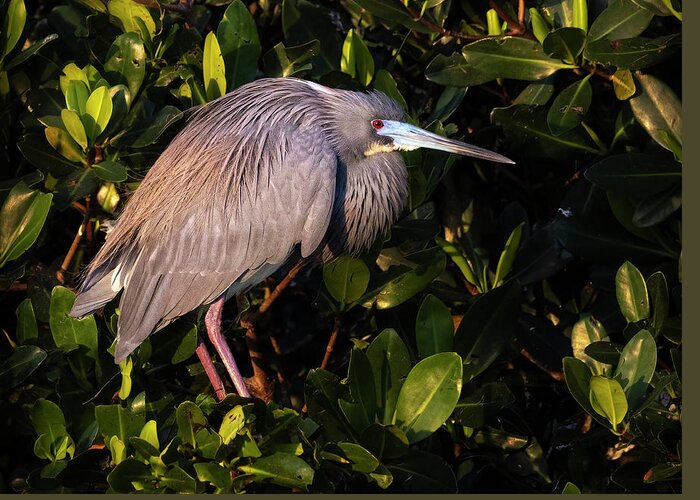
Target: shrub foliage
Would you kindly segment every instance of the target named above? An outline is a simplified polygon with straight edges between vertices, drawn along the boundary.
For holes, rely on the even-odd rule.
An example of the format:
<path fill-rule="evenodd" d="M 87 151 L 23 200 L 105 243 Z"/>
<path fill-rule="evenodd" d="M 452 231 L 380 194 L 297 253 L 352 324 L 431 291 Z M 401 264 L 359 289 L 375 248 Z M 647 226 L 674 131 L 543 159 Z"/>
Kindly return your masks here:
<path fill-rule="evenodd" d="M 680 65 L 681 0 L 200 0 L 65 0 L 60 2 L 0 0 L 0 303 L 3 333 L 0 343 L 0 492 L 642 492 L 679 492 L 681 481 L 681 134 Z M 324 267 L 306 267 L 257 323 L 255 351 L 274 390 L 272 401 L 230 395 L 218 403 L 194 352 L 204 331 L 201 310 L 156 333 L 119 366 L 111 358 L 118 311 L 114 303 L 80 321 L 69 316 L 80 272 L 103 242 L 105 230 L 191 110 L 261 76 L 302 77 L 333 87 L 382 90 L 404 106 L 414 121 L 434 131 L 503 152 L 518 163 L 504 166 L 422 150 L 405 153 L 411 185 L 407 208 L 389 235 L 360 258 L 342 257 Z M 226 333 L 247 375 L 253 374 L 240 313 L 256 309 L 280 279 L 282 272 L 226 306 Z M 319 368 L 331 332 L 336 342 L 325 368 Z"/>

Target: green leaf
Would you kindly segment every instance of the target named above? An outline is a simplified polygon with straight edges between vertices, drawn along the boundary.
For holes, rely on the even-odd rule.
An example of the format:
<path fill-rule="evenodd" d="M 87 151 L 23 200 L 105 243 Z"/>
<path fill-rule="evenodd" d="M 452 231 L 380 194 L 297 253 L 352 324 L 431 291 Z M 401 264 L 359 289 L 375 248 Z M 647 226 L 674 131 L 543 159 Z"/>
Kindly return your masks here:
<path fill-rule="evenodd" d="M 408 350 L 403 341 L 393 329 L 385 329 L 372 342 L 367 350 L 366 354 L 372 368 L 377 399 L 377 413 L 382 424 L 392 424 L 396 403 L 402 385 L 412 366 Z"/>
<path fill-rule="evenodd" d="M 127 86 L 131 100 L 137 96 L 146 75 L 146 53 L 144 45 L 140 37 L 135 33 L 125 33 L 117 37 L 107 53 L 106 60 L 104 67 L 106 77 L 114 84 L 122 84 Z"/>
<path fill-rule="evenodd" d="M 397 84 L 390 72 L 384 69 L 381 69 L 376 72 L 373 84 L 373 88 L 382 92 L 400 104 L 405 111 L 408 107 L 406 101 L 398 89 Z"/>
<path fill-rule="evenodd" d="M 197 446 L 195 437 L 198 429 L 207 425 L 207 420 L 199 406 L 190 401 L 185 401 L 176 408 L 176 420 L 178 431 L 178 435 L 181 439 L 183 443 L 187 443 L 193 446 Z M 224 422 L 227 421 L 225 417 Z"/>
<path fill-rule="evenodd" d="M 668 316 L 669 312 L 669 295 L 667 282 L 665 276 L 662 271 L 657 271 L 647 278 L 646 282 L 651 308 L 652 308 L 651 327 L 657 336 L 661 332 L 664 322 Z"/>
<path fill-rule="evenodd" d="M 99 87 L 90 94 L 85 106 L 85 114 L 81 115 L 90 144 L 101 134 L 108 124 L 112 114 L 113 106 L 108 87 Z"/>
<path fill-rule="evenodd" d="M 652 156 L 641 153 L 627 153 L 610 156 L 596 163 L 586 170 L 585 177 L 595 185 L 607 191 L 612 191 L 628 197 L 635 201 L 641 201 L 676 185 L 680 185 L 682 174 L 680 165 L 671 159 Z"/>
<path fill-rule="evenodd" d="M 573 27 L 578 28 L 586 32 L 588 29 L 588 9 L 587 0 L 573 0 L 573 4 L 572 8 L 573 12 Z"/>
<path fill-rule="evenodd" d="M 593 410 L 590 400 L 590 382 L 593 376 L 588 366 L 582 361 L 573 357 L 565 357 L 563 360 L 563 370 L 567 387 L 573 397 L 584 410 L 605 427 L 610 428 L 609 422 L 603 417 Z"/>
<path fill-rule="evenodd" d="M 148 35 L 152 38 L 156 35 L 157 29 L 156 24 L 148 9 L 144 5 L 132 0 L 109 0 L 107 6 L 110 16 L 117 19 L 118 23 L 124 32 L 134 32 L 139 34 L 144 38 L 145 33 L 142 32 L 141 25 L 137 22 L 137 18 L 141 21 L 142 25 L 146 27 Z"/>
<path fill-rule="evenodd" d="M 19 344 L 35 344 L 38 337 L 38 328 L 34 311 L 31 301 L 31 299 L 27 298 L 21 302 L 16 311 L 17 324 L 16 337 Z"/>
<path fill-rule="evenodd" d="M 309 416 L 322 427 L 330 440 L 345 440 L 349 429 L 342 412 L 338 405 L 339 400 L 349 398 L 346 386 L 340 384 L 340 378 L 334 374 L 322 369 L 309 370 L 304 387 L 304 394 Z"/>
<path fill-rule="evenodd" d="M 26 9 L 24 4 L 24 0 L 10 0 L 0 33 L 0 67 L 2 66 L 2 62 L 7 54 L 11 52 L 20 39 L 26 22 Z"/>
<path fill-rule="evenodd" d="M 628 405 L 622 388 L 617 380 L 595 375 L 590 379 L 590 402 L 594 411 L 608 420 L 615 431 L 618 426 L 623 420 L 628 410 Z"/>
<path fill-rule="evenodd" d="M 418 313 L 416 321 L 416 344 L 418 349 L 419 357 L 422 359 L 437 353 L 451 351 L 453 342 L 454 330 L 454 326 L 450 310 L 435 296 L 428 294 L 423 301 Z"/>
<path fill-rule="evenodd" d="M 603 325 L 592 316 L 587 316 L 573 324 L 571 335 L 571 343 L 574 356 L 588 365 L 594 375 L 607 375 L 610 368 L 590 357 L 586 353 L 586 348 L 593 343 L 610 340 Z"/>
<path fill-rule="evenodd" d="M 384 0 L 354 0 L 357 4 L 372 14 L 393 23 L 398 23 L 419 33 L 425 33 L 429 32 L 429 28 L 417 21 L 401 3 L 397 2 L 388 2 Z"/>
<path fill-rule="evenodd" d="M 367 419 L 370 424 L 374 422 L 376 418 L 377 406 L 377 396 L 374 382 L 375 378 L 373 373 L 372 366 L 366 354 L 358 348 L 352 348 L 348 371 L 348 381 L 351 396 L 354 402 L 359 404 Z M 356 429 L 360 432 L 365 429 Z"/>
<path fill-rule="evenodd" d="M 650 11 L 655 15 L 666 16 L 672 15 L 672 13 L 669 9 L 668 5 L 666 5 L 665 0 L 630 0 L 639 6 Z"/>
<path fill-rule="evenodd" d="M 224 61 L 218 41 L 214 33 L 210 32 L 205 39 L 203 59 L 203 76 L 207 100 L 211 101 L 223 96 L 226 92 L 226 77 Z"/>
<path fill-rule="evenodd" d="M 630 0 L 610 0 L 606 9 L 601 12 L 591 26 L 588 35 L 588 42 L 592 42 L 603 39 L 613 40 L 617 40 L 636 37 L 642 33 L 648 26 L 654 16 L 653 13 L 645 9 L 641 8 Z"/>
<path fill-rule="evenodd" d="M 671 88 L 659 79 L 651 75 L 638 74 L 636 77 L 640 94 L 629 101 L 630 105 L 636 119 L 655 141 L 663 147 L 673 151 L 673 142 L 682 144 L 682 109 L 681 102 Z M 673 140 L 671 143 L 663 133 L 665 130 Z"/>
<path fill-rule="evenodd" d="M 148 465 L 134 458 L 127 458 L 116 466 L 107 477 L 107 481 L 111 488 L 117 493 L 129 493 L 137 490 L 142 490 L 146 485 L 150 485 L 156 481 Z"/>
<path fill-rule="evenodd" d="M 464 358 L 465 382 L 473 378 L 487 368 L 498 356 L 505 345 L 515 333 L 515 326 L 521 303 L 521 285 L 516 281 L 510 281 L 504 285 L 479 296 L 464 316 L 455 334 L 454 341 L 454 350 Z"/>
<path fill-rule="evenodd" d="M 542 16 L 536 8 L 532 7 L 529 10 L 532 27 L 532 31 L 536 38 L 542 44 L 550 31 L 550 27 Z"/>
<path fill-rule="evenodd" d="M 381 460 L 398 458 L 406 454 L 409 450 L 409 445 L 408 440 L 404 432 L 396 426 L 392 425 L 388 425 L 372 424 L 360 435 L 360 443 Z"/>
<path fill-rule="evenodd" d="M 323 279 L 326 287 L 333 298 L 339 302 L 342 311 L 347 305 L 359 299 L 366 291 L 370 276 L 370 272 L 363 260 L 342 256 L 325 265 L 323 269 Z"/>
<path fill-rule="evenodd" d="M 349 442 L 340 442 L 336 444 L 342 451 L 343 457 L 350 462 L 352 470 L 358 472 L 365 473 L 367 474 L 374 471 L 379 465 L 378 459 L 363 447 L 357 444 Z"/>
<path fill-rule="evenodd" d="M 44 362 L 47 357 L 46 352 L 37 346 L 29 345 L 25 345 L 16 347 L 10 356 L 0 364 L 0 380 L 5 388 L 12 388 L 20 384 L 26 379 Z"/>
<path fill-rule="evenodd" d="M 244 411 L 242 406 L 238 405 L 233 408 L 224 416 L 218 433 L 221 437 L 224 444 L 229 444 L 238 434 L 244 427 L 246 419 Z M 206 419 L 204 423 L 196 422 L 200 425 L 204 425 L 206 423 Z"/>
<path fill-rule="evenodd" d="M 196 480 L 181 468 L 177 465 L 173 465 L 159 480 L 160 486 L 164 486 L 178 493 L 196 493 Z"/>
<path fill-rule="evenodd" d="M 550 57 L 561 60 L 569 64 L 574 64 L 583 49 L 586 42 L 586 35 L 585 31 L 577 27 L 563 27 L 550 32 L 542 43 L 543 52 Z"/>
<path fill-rule="evenodd" d="M 470 82 L 481 79 L 490 78 L 485 75 L 479 75 L 468 66 L 466 60 L 462 54 L 454 51 L 451 55 L 447 56 L 439 53 L 428 65 L 425 71 L 425 75 L 428 80 L 441 85 L 459 87 L 467 87 L 473 83 Z"/>
<path fill-rule="evenodd" d="M 592 99 L 592 87 L 589 81 L 590 74 L 581 80 L 572 84 L 562 91 L 554 100 L 549 110 L 547 117 L 547 122 L 550 130 L 554 136 L 559 136 L 571 130 L 579 125 L 587 113 L 590 107 Z"/>
<path fill-rule="evenodd" d="M 531 83 L 523 90 L 513 102 L 513 104 L 517 105 L 540 106 L 545 105 L 554 94 L 554 85 L 550 77 L 540 81 Z"/>
<path fill-rule="evenodd" d="M 317 39 L 312 41 L 296 46 L 286 47 L 280 42 L 262 56 L 266 75 L 273 77 L 289 77 L 303 71 L 308 71 L 311 67 L 311 63 L 305 63 L 320 53 L 320 43 Z"/>
<path fill-rule="evenodd" d="M 127 169 L 121 163 L 109 160 L 105 160 L 93 166 L 96 176 L 105 181 L 110 182 L 120 182 L 125 181 L 128 177 Z"/>
<path fill-rule="evenodd" d="M 10 261 L 17 259 L 34 244 L 43 226 L 51 206 L 52 195 L 29 189 L 24 182 L 21 181 L 14 186 L 5 199 L 0 209 L 0 268 Z"/>
<path fill-rule="evenodd" d="M 66 129 L 74 140 L 86 151 L 88 148 L 88 142 L 84 126 L 77 112 L 66 109 L 61 110 L 61 118 Z"/>
<path fill-rule="evenodd" d="M 32 425 L 39 436 L 45 435 L 48 443 L 54 443 L 59 439 L 67 436 L 65 416 L 59 406 L 49 400 L 39 399 L 32 406 L 30 413 L 30 418 Z"/>
<path fill-rule="evenodd" d="M 83 163 L 85 160 L 83 153 L 79 144 L 71 137 L 69 133 L 61 129 L 54 127 L 47 127 L 44 131 L 44 135 L 51 146 L 62 156 L 68 160 L 75 163 Z"/>
<path fill-rule="evenodd" d="M 517 226 L 513 230 L 509 236 L 500 255 L 496 270 L 495 276 L 493 282 L 496 287 L 502 285 L 506 277 L 509 273 L 511 269 L 520 245 L 521 237 L 524 224 L 524 221 Z"/>
<path fill-rule="evenodd" d="M 495 108 L 491 114 L 491 120 L 494 124 L 503 127 L 506 136 L 510 142 L 511 150 L 520 150 L 522 155 L 529 155 L 537 157 L 554 158 L 560 160 L 564 158 L 570 158 L 583 153 L 602 154 L 599 150 L 591 146 L 589 139 L 578 130 L 574 129 L 559 136 L 552 134 L 547 123 L 547 110 L 539 106 L 531 106 L 516 105 L 505 108 Z"/>
<path fill-rule="evenodd" d="M 667 462 L 665 463 L 657 464 L 648 470 L 644 475 L 643 480 L 645 484 L 650 484 L 662 481 L 665 481 L 681 473 L 682 469 L 682 464 L 677 462 Z"/>
<path fill-rule="evenodd" d="M 568 482 L 567 482 L 562 491 L 562 494 L 581 494 L 581 492 L 578 486 L 577 487 L 574 483 Z"/>
<path fill-rule="evenodd" d="M 462 383 L 462 360 L 456 353 L 451 352 L 432 355 L 416 364 L 409 373 L 400 391 L 396 406 L 395 422 L 400 429 L 405 432 L 410 443 L 416 443 L 426 438 L 439 428 L 451 414 L 454 409 L 460 394 Z"/>
<path fill-rule="evenodd" d="M 86 349 L 80 353 L 79 359 L 84 361 L 88 358 L 97 360 L 97 327 L 93 314 L 79 319 L 71 317 L 70 312 L 76 297 L 74 292 L 62 286 L 55 286 L 51 292 L 50 322 L 51 332 L 56 346 L 67 354 L 80 346 Z M 83 365 L 82 361 L 77 364 Z"/>
<path fill-rule="evenodd" d="M 140 432 L 139 438 L 145 441 L 158 451 L 160 446 L 157 429 L 157 422 L 154 420 L 150 420 L 145 423 Z"/>
<path fill-rule="evenodd" d="M 214 462 L 201 462 L 193 464 L 195 470 L 199 481 L 209 483 L 216 487 L 216 493 L 226 493 L 230 491 L 232 480 L 230 470 Z"/>
<path fill-rule="evenodd" d="M 626 100 L 632 97 L 636 92 L 636 87 L 632 73 L 628 70 L 618 70 L 612 75 L 612 79 L 615 95 L 620 100 Z"/>
<path fill-rule="evenodd" d="M 491 382 L 481 386 L 468 396 L 459 400 L 457 407 L 457 414 L 462 425 L 474 428 L 482 427 L 502 409 L 515 402 L 515 397 L 505 384 L 497 382 Z"/>
<path fill-rule="evenodd" d="M 112 436 L 116 436 L 122 443 L 129 443 L 130 437 L 138 437 L 145 423 L 145 416 L 141 413 L 136 413 L 126 408 L 119 405 L 99 405 L 95 407 L 95 418 L 98 424 L 100 433 L 105 437 L 105 441 L 108 441 Z"/>
<path fill-rule="evenodd" d="M 646 330 L 641 330 L 626 344 L 622 352 L 616 369 L 613 376 L 620 384 L 625 393 L 630 409 L 635 411 L 644 400 L 647 389 L 655 372 L 657 360 L 657 348 L 653 336 Z"/>
<path fill-rule="evenodd" d="M 650 314 L 649 301 L 646 285 L 643 275 L 634 265 L 627 261 L 617 271 L 615 280 L 617 300 L 621 311 L 628 323 L 637 322 L 649 318 Z"/>
<path fill-rule="evenodd" d="M 607 66 L 614 66 L 621 69 L 637 70 L 658 64 L 669 57 L 679 48 L 680 42 L 678 35 L 671 35 L 652 39 L 637 37 L 611 41 L 606 39 L 595 41 L 587 44 L 584 51 L 584 57 L 593 62 Z"/>
<path fill-rule="evenodd" d="M 314 469 L 303 460 L 295 455 L 281 452 L 277 452 L 272 455 L 260 458 L 249 465 L 239 466 L 238 469 L 247 474 L 251 474 L 257 481 L 266 482 L 271 482 L 283 486 L 300 488 L 306 490 L 308 486 L 312 483 L 314 475 Z"/>
<path fill-rule="evenodd" d="M 623 348 L 621 345 L 606 341 L 596 341 L 585 347 L 584 351 L 587 356 L 601 363 L 612 365 L 617 365 Z"/>
<path fill-rule="evenodd" d="M 240 0 L 235 0 L 229 4 L 217 29 L 216 36 L 218 40 L 225 65 L 227 88 L 231 90 L 251 81 L 255 78 L 257 70 L 257 62 L 261 51 L 257 28 L 254 20 L 244 3 Z"/>
<path fill-rule="evenodd" d="M 79 80 L 71 80 L 66 84 L 66 88 L 64 91 L 67 109 L 77 112 L 81 117 L 85 112 L 85 107 L 90 93 L 86 82 Z M 81 76 L 86 79 L 85 75 L 81 72 Z M 66 67 L 65 72 L 68 67 Z"/>
<path fill-rule="evenodd" d="M 121 377 L 121 385 L 118 393 L 120 400 L 126 400 L 131 392 L 132 382 L 131 374 L 133 369 L 133 362 L 130 356 L 125 359 L 119 365 Z"/>
<path fill-rule="evenodd" d="M 120 145 L 124 143 L 134 148 L 142 148 L 154 144 L 168 128 L 180 120 L 183 116 L 183 112 L 171 105 L 167 105 L 162 108 L 146 123 L 136 123 L 125 133 L 115 138 L 111 141 L 113 145 L 116 143 Z"/>
<path fill-rule="evenodd" d="M 341 45 L 336 26 L 332 17 L 333 13 L 329 8 L 311 2 L 307 0 L 284 0 L 282 4 L 282 24 L 285 41 L 295 45 L 305 44 L 314 40 L 318 40 L 323 48 L 317 55 L 310 59 L 312 65 L 311 73 L 316 76 L 321 76 L 337 68 L 341 57 Z"/>
<path fill-rule="evenodd" d="M 549 57 L 538 42 L 518 37 L 506 37 L 496 39 L 485 39 L 464 46 L 462 52 L 469 72 L 474 74 L 474 79 L 469 79 L 465 86 L 478 85 L 497 78 L 524 80 L 540 80 L 552 74 L 560 69 L 571 68 L 571 64 L 563 63 Z"/>
<path fill-rule="evenodd" d="M 343 45 L 340 65 L 341 71 L 355 78 L 363 85 L 368 86 L 372 80 L 374 73 L 374 61 L 370 52 L 362 39 L 354 29 L 350 29 L 347 34 Z"/>
<path fill-rule="evenodd" d="M 457 493 L 457 482 L 453 471 L 449 464 L 441 457 L 424 451 L 414 450 L 411 453 L 398 460 L 392 462 L 386 465 L 395 477 L 394 483 L 408 493 L 422 493 L 426 494 Z"/>
<path fill-rule="evenodd" d="M 18 54 L 2 66 L 5 71 L 9 71 L 18 66 L 35 54 L 45 45 L 59 37 L 56 33 L 47 36 L 35 42 L 29 47 Z"/>
<path fill-rule="evenodd" d="M 444 270 L 446 263 L 445 255 L 439 247 L 434 247 L 405 256 L 395 271 L 391 268 L 377 278 L 381 283 L 378 287 L 373 286 L 374 282 L 370 284 L 371 297 L 363 297 L 362 306 L 371 307 L 374 303 L 378 309 L 386 309 L 394 307 L 406 301 L 424 289 Z M 389 278 L 384 282 L 380 281 Z"/>

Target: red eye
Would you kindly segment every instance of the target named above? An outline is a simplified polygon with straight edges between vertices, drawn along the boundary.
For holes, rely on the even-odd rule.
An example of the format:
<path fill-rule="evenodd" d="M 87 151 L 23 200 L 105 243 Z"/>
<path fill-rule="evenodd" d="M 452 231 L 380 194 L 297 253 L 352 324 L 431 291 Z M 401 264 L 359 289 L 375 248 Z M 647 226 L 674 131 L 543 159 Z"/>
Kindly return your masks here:
<path fill-rule="evenodd" d="M 383 121 L 378 119 L 376 119 L 372 121 L 371 124 L 374 129 L 381 129 L 384 125 Z"/>

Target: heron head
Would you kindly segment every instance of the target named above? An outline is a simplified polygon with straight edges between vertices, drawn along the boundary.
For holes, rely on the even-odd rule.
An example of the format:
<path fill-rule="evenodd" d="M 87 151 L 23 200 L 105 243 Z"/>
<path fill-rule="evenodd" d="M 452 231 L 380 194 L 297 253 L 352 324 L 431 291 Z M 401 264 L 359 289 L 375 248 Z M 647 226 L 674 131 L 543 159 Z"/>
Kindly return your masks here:
<path fill-rule="evenodd" d="M 328 91 L 324 97 L 329 98 L 333 116 L 334 128 L 333 135 L 337 150 L 347 163 L 376 155 L 420 148 L 427 148 L 504 163 L 515 163 L 501 155 L 485 149 L 438 135 L 408 123 L 406 114 L 399 104 L 383 93 L 376 91 L 368 93 L 353 92 L 333 89 Z"/>

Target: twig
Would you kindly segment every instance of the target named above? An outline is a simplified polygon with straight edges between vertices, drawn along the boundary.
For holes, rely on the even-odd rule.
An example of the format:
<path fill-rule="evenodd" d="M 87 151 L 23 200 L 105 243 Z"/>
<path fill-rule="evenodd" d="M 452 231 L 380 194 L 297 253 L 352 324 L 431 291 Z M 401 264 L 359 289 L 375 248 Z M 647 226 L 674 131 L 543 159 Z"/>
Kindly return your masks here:
<path fill-rule="evenodd" d="M 538 360 L 523 347 L 520 352 L 522 355 L 536 366 L 549 375 L 550 377 L 559 382 L 564 382 L 565 380 L 563 372 L 551 370 Z"/>
<path fill-rule="evenodd" d="M 340 329 L 341 322 L 340 321 L 340 317 L 336 316 L 334 323 L 334 327 L 326 347 L 324 357 L 320 366 L 321 369 L 325 369 L 330 361 L 330 357 L 337 339 L 338 334 Z"/>
<path fill-rule="evenodd" d="M 520 26 L 524 26 L 525 8 L 525 0 L 519 0 L 518 5 L 518 22 Z"/>
<path fill-rule="evenodd" d="M 271 382 L 263 368 L 264 364 L 264 358 L 261 351 L 261 346 L 254 325 L 253 314 L 244 314 L 240 322 L 241 326 L 246 329 L 246 339 L 253 370 L 253 377 L 246 380 L 247 385 L 253 395 L 267 402 L 271 401 L 274 392 Z"/>
<path fill-rule="evenodd" d="M 5 292 L 26 292 L 28 287 L 26 283 L 12 283 L 9 287 L 1 290 L 0 291 Z"/>
<path fill-rule="evenodd" d="M 258 310 L 258 314 L 264 313 L 274 302 L 296 276 L 306 263 L 306 260 L 299 260 L 295 265 L 262 303 Z"/>
<path fill-rule="evenodd" d="M 86 208 L 83 220 L 63 261 L 60 267 L 56 273 L 57 280 L 62 284 L 64 283 L 65 276 L 64 276 L 76 252 L 90 218 L 90 198 L 86 197 Z"/>

